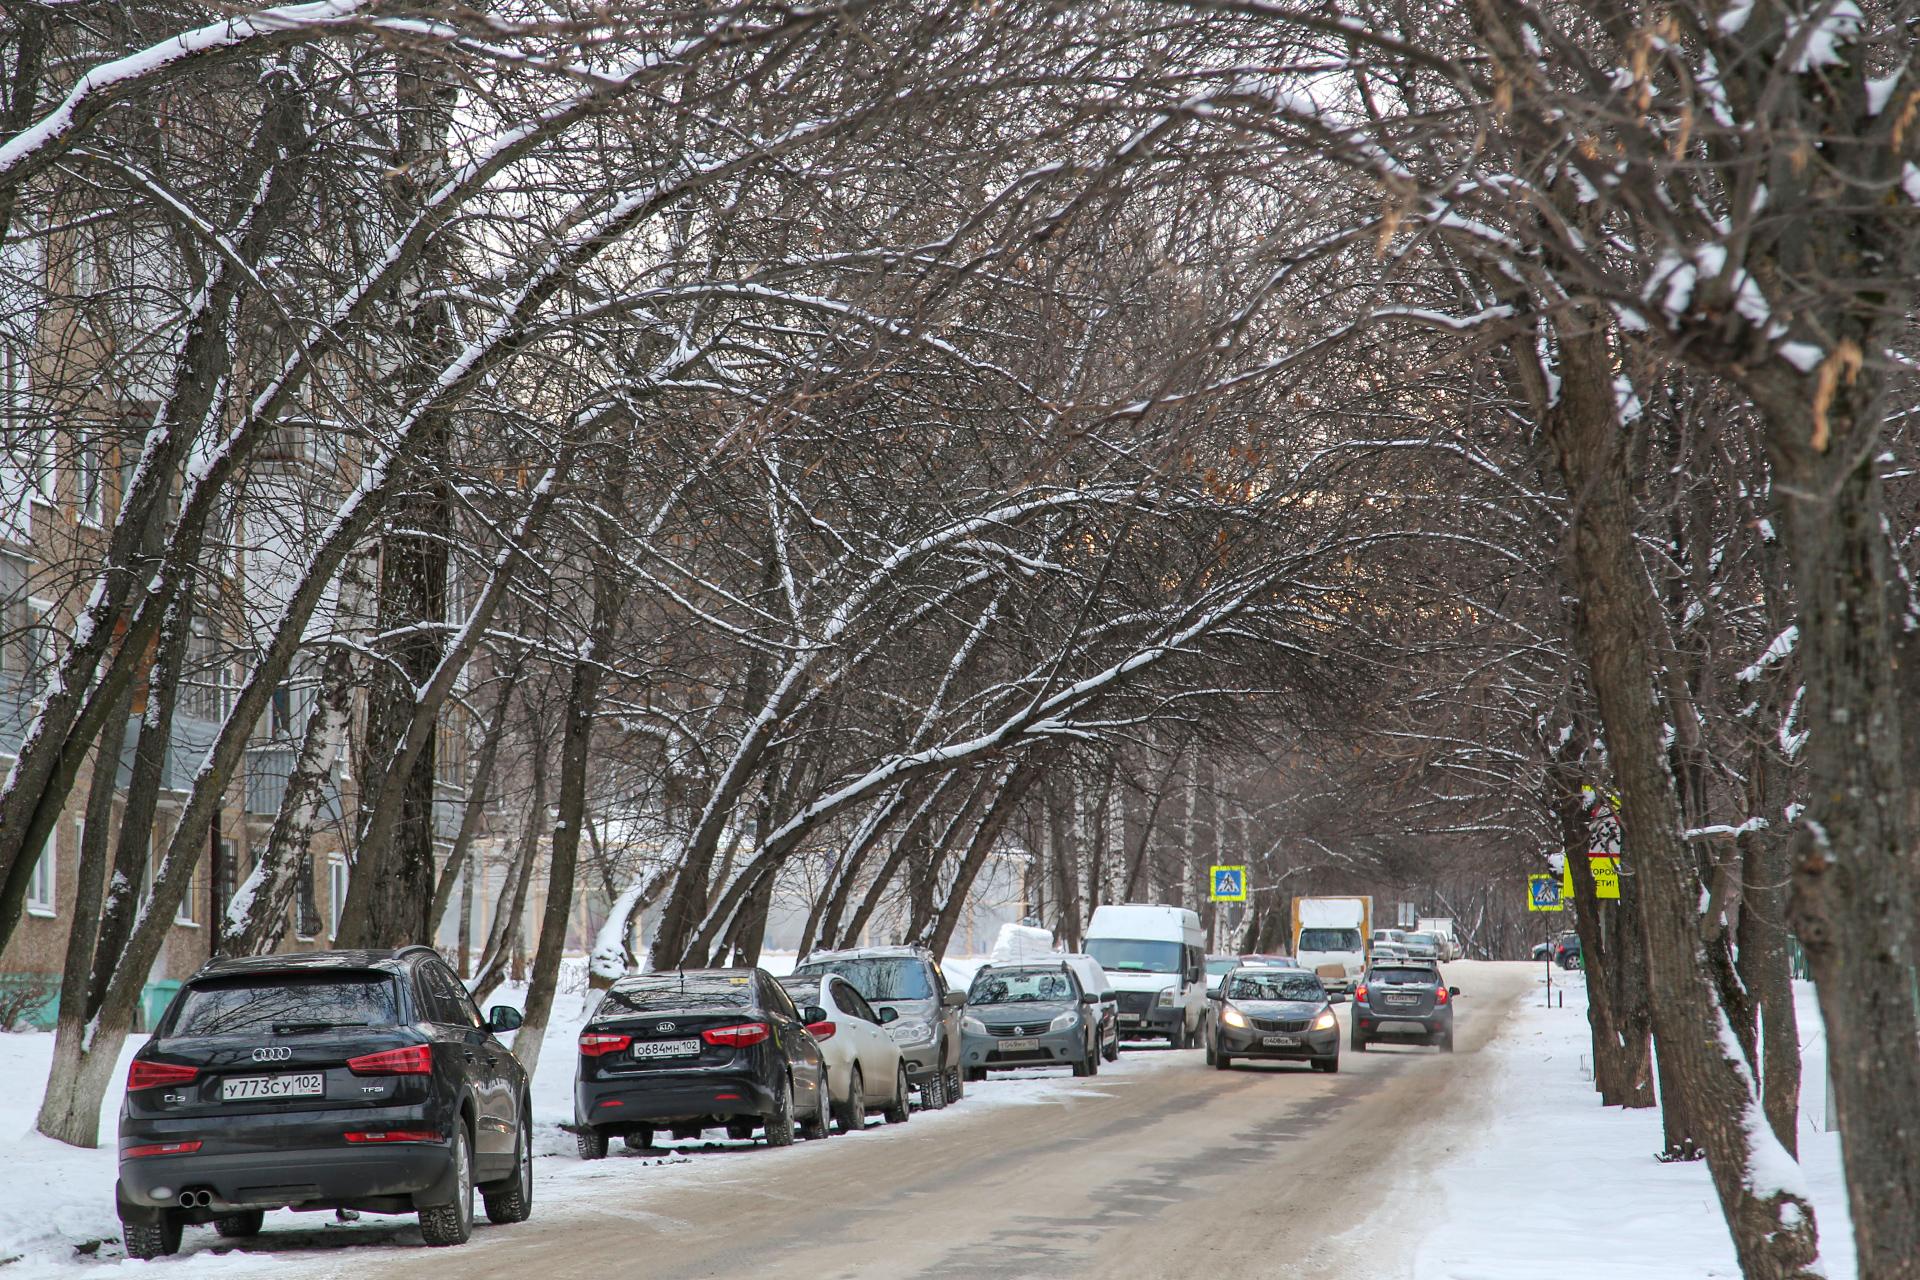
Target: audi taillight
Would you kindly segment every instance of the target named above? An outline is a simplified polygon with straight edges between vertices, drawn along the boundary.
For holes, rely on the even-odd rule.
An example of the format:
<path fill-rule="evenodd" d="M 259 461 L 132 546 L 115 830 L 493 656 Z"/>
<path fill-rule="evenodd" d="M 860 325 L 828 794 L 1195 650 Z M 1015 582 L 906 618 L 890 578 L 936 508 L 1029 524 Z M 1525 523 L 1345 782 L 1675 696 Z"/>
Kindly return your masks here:
<path fill-rule="evenodd" d="M 831 1038 L 835 1033 L 837 1029 L 835 1022 L 828 1020 L 807 1024 L 807 1030 L 818 1040 L 825 1040 Z"/>
<path fill-rule="evenodd" d="M 431 1075 L 432 1061 L 431 1047 L 427 1045 L 415 1045 L 402 1048 L 378 1052 L 349 1059 L 346 1065 L 354 1075 Z"/>
<path fill-rule="evenodd" d="M 203 1144 L 199 1139 L 173 1142 L 135 1146 L 125 1149 L 122 1153 L 123 1157 L 132 1158 L 182 1154 L 197 1152 Z"/>
<path fill-rule="evenodd" d="M 196 1068 L 166 1063 L 135 1059 L 130 1066 L 126 1088 L 131 1091 L 167 1085 L 177 1085 L 189 1083 L 195 1079 L 198 1073 Z"/>
<path fill-rule="evenodd" d="M 766 1040 L 770 1034 L 770 1028 L 764 1023 L 755 1022 L 710 1029 L 703 1032 L 701 1037 L 709 1044 L 719 1046 L 746 1047 Z"/>
<path fill-rule="evenodd" d="M 624 1034 L 593 1032 L 584 1032 L 579 1036 L 578 1043 L 579 1051 L 583 1057 L 596 1057 L 624 1050 L 632 1043 L 632 1036 Z"/>
<path fill-rule="evenodd" d="M 385 1130 L 381 1131 L 349 1131 L 344 1134 L 345 1140 L 350 1144 L 427 1143 L 439 1143 L 442 1137 L 436 1131 L 424 1130 Z"/>

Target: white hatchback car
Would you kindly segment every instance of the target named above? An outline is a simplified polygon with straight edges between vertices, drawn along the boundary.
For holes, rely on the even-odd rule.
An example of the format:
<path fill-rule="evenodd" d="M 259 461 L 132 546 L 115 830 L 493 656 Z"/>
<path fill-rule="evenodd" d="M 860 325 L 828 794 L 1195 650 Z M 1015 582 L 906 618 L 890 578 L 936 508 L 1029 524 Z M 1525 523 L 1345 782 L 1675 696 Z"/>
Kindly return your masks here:
<path fill-rule="evenodd" d="M 830 975 L 792 975 L 778 980 L 800 1009 L 808 1029 L 818 1043 L 827 1073 L 827 1086 L 833 1113 L 841 1132 L 858 1132 L 865 1127 L 869 1106 L 880 1108 L 889 1124 L 903 1123 L 909 1118 L 910 1088 L 900 1047 L 887 1035 L 881 1018 L 847 978 Z"/>

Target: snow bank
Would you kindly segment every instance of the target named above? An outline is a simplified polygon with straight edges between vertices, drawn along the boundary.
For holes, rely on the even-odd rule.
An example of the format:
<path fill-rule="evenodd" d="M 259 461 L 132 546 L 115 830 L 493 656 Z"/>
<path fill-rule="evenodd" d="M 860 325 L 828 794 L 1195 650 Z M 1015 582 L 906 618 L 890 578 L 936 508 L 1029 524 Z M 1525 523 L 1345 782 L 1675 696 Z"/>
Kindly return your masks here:
<path fill-rule="evenodd" d="M 1009 922 L 1001 925 L 998 934 L 989 954 L 988 963 L 996 965 L 1014 964 L 1045 958 L 1054 952 L 1054 937 L 1051 930 Z"/>
<path fill-rule="evenodd" d="M 1592 1089 L 1584 974 L 1555 975 L 1555 990 L 1565 992 L 1565 1007 L 1543 1008 L 1538 994 L 1526 998 L 1482 1056 L 1490 1060 L 1475 1082 L 1483 1125 L 1476 1137 L 1452 1151 L 1414 1191 L 1445 1199 L 1415 1257 L 1413 1280 L 1697 1280 L 1737 1280 L 1740 1272 L 1705 1163 L 1661 1164 L 1653 1158 L 1664 1142 L 1658 1111 L 1606 1110 Z M 1795 984 L 1804 1062 L 1798 1177 L 1815 1204 L 1824 1261 L 1831 1280 L 1854 1280 L 1855 1264 L 1837 1134 L 1825 1132 L 1824 1040 L 1811 986 Z"/>

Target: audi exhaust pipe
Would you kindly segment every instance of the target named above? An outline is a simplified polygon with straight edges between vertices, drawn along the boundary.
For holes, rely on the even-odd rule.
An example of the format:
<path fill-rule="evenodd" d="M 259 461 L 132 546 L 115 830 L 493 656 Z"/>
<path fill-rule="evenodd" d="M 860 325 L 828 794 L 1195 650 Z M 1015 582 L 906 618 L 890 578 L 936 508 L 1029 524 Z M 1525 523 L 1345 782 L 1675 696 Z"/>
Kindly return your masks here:
<path fill-rule="evenodd" d="M 178 1198 L 182 1208 L 209 1207 L 211 1203 L 211 1192 L 204 1190 L 183 1190 Z"/>

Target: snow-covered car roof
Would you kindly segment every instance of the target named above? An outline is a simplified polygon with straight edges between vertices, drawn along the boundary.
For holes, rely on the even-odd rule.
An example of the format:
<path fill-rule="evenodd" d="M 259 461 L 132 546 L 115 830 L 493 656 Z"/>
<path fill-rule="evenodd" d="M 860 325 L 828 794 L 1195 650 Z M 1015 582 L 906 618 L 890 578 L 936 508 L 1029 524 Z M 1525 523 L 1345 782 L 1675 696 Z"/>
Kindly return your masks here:
<path fill-rule="evenodd" d="M 885 945 L 868 947 L 813 951 L 799 961 L 797 967 L 818 962 L 862 958 L 912 958 L 931 961 L 931 954 L 926 948 L 910 945 Z"/>

